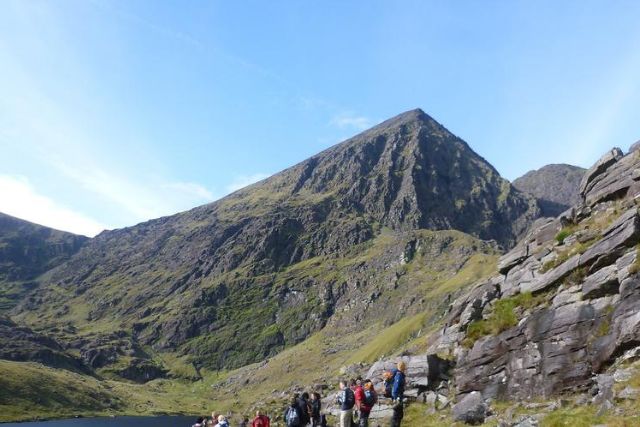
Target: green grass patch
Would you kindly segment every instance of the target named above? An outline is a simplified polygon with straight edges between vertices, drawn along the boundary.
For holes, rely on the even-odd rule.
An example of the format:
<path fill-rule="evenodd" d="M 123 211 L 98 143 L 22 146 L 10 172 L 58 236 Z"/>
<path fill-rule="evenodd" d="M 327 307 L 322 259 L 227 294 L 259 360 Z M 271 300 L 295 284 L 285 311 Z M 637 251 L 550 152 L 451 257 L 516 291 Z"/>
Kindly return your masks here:
<path fill-rule="evenodd" d="M 574 225 L 570 225 L 563 228 L 556 234 L 555 239 L 559 245 L 565 244 L 564 243 L 565 239 L 571 235 L 576 231 L 576 226 Z"/>
<path fill-rule="evenodd" d="M 517 313 L 518 310 L 529 310 L 537 307 L 544 303 L 547 295 L 543 294 L 534 296 L 529 292 L 525 292 L 512 297 L 501 299 L 495 302 L 490 314 L 486 319 L 479 320 L 471 322 L 467 328 L 466 337 L 463 341 L 463 345 L 469 348 L 473 346 L 476 341 L 484 336 L 492 335 L 494 336 L 517 325 L 519 320 Z"/>
<path fill-rule="evenodd" d="M 352 357 L 350 363 L 372 363 L 384 356 L 388 356 L 396 351 L 396 349 L 412 339 L 424 326 L 426 318 L 426 313 L 422 313 L 401 320 L 387 328 L 380 331 L 375 337 L 356 352 Z"/>

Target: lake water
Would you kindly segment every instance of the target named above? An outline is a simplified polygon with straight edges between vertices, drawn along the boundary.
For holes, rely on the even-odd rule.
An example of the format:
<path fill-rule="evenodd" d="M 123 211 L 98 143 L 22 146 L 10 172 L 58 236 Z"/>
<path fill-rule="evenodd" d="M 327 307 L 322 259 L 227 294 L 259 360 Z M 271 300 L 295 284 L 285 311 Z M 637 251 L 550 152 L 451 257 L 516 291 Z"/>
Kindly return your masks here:
<path fill-rule="evenodd" d="M 196 422 L 196 417 L 172 416 L 160 416 L 156 417 L 125 417 L 103 418 L 84 418 L 33 422 L 11 423 L 0 423 L 0 427 L 67 427 L 65 426 L 74 427 L 190 427 Z"/>

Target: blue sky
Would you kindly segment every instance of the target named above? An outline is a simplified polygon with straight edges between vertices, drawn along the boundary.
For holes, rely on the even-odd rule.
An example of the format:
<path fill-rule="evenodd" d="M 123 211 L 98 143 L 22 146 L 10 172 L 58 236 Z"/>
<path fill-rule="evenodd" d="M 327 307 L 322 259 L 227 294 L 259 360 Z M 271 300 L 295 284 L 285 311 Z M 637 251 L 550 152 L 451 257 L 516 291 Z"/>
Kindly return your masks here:
<path fill-rule="evenodd" d="M 212 201 L 244 185 L 281 170 L 376 123 L 408 109 L 420 107 L 466 141 L 510 180 L 544 164 L 565 162 L 588 167 L 606 150 L 614 145 L 625 149 L 640 136 L 640 1 L 281 1 L 1 0 L 0 5 L 0 211 L 65 230 L 91 235 L 103 228 L 122 227 Z"/>

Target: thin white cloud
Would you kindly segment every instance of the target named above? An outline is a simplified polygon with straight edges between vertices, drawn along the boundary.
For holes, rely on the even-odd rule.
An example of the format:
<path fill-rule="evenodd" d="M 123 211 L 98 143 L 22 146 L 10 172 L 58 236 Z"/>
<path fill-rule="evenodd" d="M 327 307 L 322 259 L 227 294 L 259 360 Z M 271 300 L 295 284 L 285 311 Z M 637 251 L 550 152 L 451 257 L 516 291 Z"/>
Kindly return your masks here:
<path fill-rule="evenodd" d="M 349 128 L 359 130 L 364 130 L 369 128 L 373 125 L 373 121 L 371 119 L 364 116 L 352 114 L 353 113 L 342 113 L 333 117 L 330 121 L 330 125 L 337 127 L 341 129 L 345 129 Z"/>
<path fill-rule="evenodd" d="M 237 176 L 228 186 L 227 184 L 226 190 L 230 193 L 262 180 L 270 176 L 269 174 L 261 173 L 256 173 L 251 175 L 245 175 Z"/>
<path fill-rule="evenodd" d="M 175 182 L 164 185 L 164 188 L 181 192 L 185 194 L 204 201 L 211 201 L 216 198 L 214 194 L 209 190 L 205 187 L 197 183 L 189 182 Z"/>
<path fill-rule="evenodd" d="M 26 177 L 5 175 L 0 175 L 0 212 L 53 228 L 93 237 L 101 231 L 109 227 L 81 213 L 60 204 L 50 198 L 38 193 Z"/>

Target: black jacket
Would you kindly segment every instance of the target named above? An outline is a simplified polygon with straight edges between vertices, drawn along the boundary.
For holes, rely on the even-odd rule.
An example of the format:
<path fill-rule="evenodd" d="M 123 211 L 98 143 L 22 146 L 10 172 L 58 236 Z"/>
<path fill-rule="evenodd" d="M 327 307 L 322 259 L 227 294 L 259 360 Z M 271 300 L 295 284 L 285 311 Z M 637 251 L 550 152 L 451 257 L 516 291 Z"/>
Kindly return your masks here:
<path fill-rule="evenodd" d="M 304 398 L 300 397 L 297 400 L 297 405 L 298 411 L 302 425 L 306 425 L 310 422 L 310 418 L 309 409 L 307 401 Z"/>
<path fill-rule="evenodd" d="M 312 412 L 311 414 L 312 418 L 316 418 L 314 419 L 320 418 L 321 412 L 321 403 L 320 399 L 316 399 L 318 400 L 312 400 L 310 404 L 311 406 Z"/>

